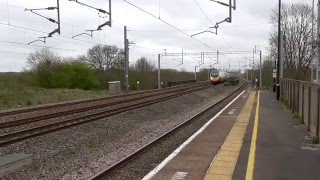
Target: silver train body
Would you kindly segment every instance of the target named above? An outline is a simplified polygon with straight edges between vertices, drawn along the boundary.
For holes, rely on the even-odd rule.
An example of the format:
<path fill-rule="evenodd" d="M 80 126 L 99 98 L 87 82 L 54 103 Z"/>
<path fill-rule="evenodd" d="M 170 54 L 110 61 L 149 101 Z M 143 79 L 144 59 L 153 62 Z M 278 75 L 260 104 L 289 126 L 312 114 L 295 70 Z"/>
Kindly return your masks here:
<path fill-rule="evenodd" d="M 231 77 L 231 74 L 225 71 L 221 70 L 214 70 L 210 72 L 210 79 L 211 83 L 215 85 L 216 84 L 222 83 L 223 82 L 230 77 Z"/>

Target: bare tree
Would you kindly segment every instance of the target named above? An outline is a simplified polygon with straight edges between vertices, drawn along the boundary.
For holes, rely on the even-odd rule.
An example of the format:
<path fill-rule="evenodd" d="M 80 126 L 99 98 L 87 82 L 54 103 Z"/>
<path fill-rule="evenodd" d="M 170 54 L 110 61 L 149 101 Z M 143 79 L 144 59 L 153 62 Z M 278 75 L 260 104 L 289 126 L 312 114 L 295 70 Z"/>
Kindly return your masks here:
<path fill-rule="evenodd" d="M 103 70 L 104 61 L 102 57 L 103 56 L 102 53 L 102 45 L 97 45 L 93 47 L 88 50 L 87 54 L 87 58 L 82 59 L 85 60 L 91 65 L 95 68 L 101 70 Z"/>
<path fill-rule="evenodd" d="M 29 54 L 26 61 L 27 64 L 29 69 L 31 70 L 35 70 L 36 69 L 41 65 L 45 65 L 49 66 L 52 64 L 57 64 L 61 62 L 61 58 L 58 55 L 46 48 L 38 50 L 37 50 L 34 52 Z"/>
<path fill-rule="evenodd" d="M 282 12 L 281 16 L 282 20 L 282 25 L 281 27 L 283 35 L 283 50 L 284 72 L 284 76 L 289 78 L 302 79 L 302 80 L 306 79 L 306 74 L 311 65 L 315 55 L 315 52 L 312 47 L 312 30 L 311 32 L 312 24 L 312 16 L 312 9 L 309 5 L 302 3 L 296 3 L 291 5 L 282 4 Z M 273 31 L 270 35 L 269 41 L 270 49 L 270 58 L 273 60 L 277 59 L 277 52 L 278 36 L 277 32 L 278 14 L 277 9 L 274 9 L 271 18 L 271 22 L 273 26 Z"/>
<path fill-rule="evenodd" d="M 123 63 L 124 59 L 123 50 L 118 48 L 117 46 L 111 45 L 113 46 L 105 45 L 97 45 L 88 50 L 86 58 L 85 56 L 80 56 L 79 58 L 83 61 L 87 62 L 95 68 L 101 70 L 113 68 L 120 68 L 122 67 L 121 63 Z"/>
<path fill-rule="evenodd" d="M 113 68 L 120 69 L 120 70 L 124 70 L 125 68 L 125 54 L 123 49 L 119 49 L 119 50 L 116 56 L 115 57 L 113 65 Z"/>
<path fill-rule="evenodd" d="M 140 72 L 150 72 L 155 70 L 156 69 L 154 64 L 149 61 L 144 57 L 141 57 L 141 58 L 137 60 L 135 66 L 135 70 L 139 71 Z"/>

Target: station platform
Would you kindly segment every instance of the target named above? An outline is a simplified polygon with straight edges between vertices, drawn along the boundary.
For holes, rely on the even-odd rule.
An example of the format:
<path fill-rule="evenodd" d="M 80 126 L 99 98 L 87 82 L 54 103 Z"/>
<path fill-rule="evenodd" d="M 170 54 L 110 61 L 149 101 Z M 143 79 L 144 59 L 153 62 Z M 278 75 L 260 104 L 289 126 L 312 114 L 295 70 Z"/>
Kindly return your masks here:
<path fill-rule="evenodd" d="M 292 112 L 285 107 L 281 102 L 276 100 L 275 93 L 271 92 L 261 91 L 257 97 L 258 105 L 254 110 L 255 116 L 250 118 L 250 122 L 239 157 L 238 158 L 237 165 L 233 174 L 233 179 L 238 180 L 246 179 L 249 180 L 253 179 L 262 180 L 302 180 L 300 179 L 316 180 L 320 180 L 320 146 L 312 144 L 308 138 L 310 134 L 306 129 L 304 125 L 301 125 L 299 121 L 293 118 Z"/>
<path fill-rule="evenodd" d="M 320 179 L 320 173 L 318 170 L 320 167 L 320 146 L 311 144 L 308 138 L 309 134 L 304 126 L 300 125 L 298 121 L 294 119 L 292 113 L 283 106 L 280 101 L 276 101 L 274 93 L 265 91 L 254 91 L 245 91 L 241 95 L 207 123 L 199 133 L 187 141 L 145 177 L 144 179 L 164 180 L 192 180 L 229 180 L 233 179 L 238 180 L 248 180 L 255 179 L 260 180 L 281 179 L 306 179 L 311 180 L 316 179 Z"/>

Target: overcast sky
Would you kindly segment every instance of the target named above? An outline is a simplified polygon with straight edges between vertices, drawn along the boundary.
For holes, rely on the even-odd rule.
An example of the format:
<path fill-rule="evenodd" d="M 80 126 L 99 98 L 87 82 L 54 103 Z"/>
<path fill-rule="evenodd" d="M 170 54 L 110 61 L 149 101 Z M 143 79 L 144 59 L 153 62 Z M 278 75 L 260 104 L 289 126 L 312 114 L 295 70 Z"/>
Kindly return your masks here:
<path fill-rule="evenodd" d="M 107 19 L 99 18 L 97 11 L 67 0 L 60 0 L 61 18 L 61 36 L 54 35 L 52 38 L 48 38 L 46 44 L 36 42 L 29 46 L 27 43 L 47 34 L 41 32 L 50 32 L 55 29 L 56 25 L 43 18 L 29 12 L 24 11 L 24 8 L 42 8 L 56 5 L 56 0 L 0 0 L 0 72 L 15 71 L 20 71 L 26 66 L 25 61 L 28 53 L 32 52 L 44 46 L 48 46 L 53 51 L 64 57 L 86 54 L 87 49 L 99 43 L 123 47 L 123 25 L 128 27 L 128 39 L 136 44 L 130 47 L 130 64 L 134 63 L 139 57 L 144 56 L 156 63 L 158 53 L 164 53 L 164 49 L 170 53 L 185 51 L 186 52 L 243 50 L 241 51 L 252 51 L 255 45 L 265 53 L 268 45 L 268 37 L 271 31 L 270 14 L 277 5 L 277 0 L 237 0 L 237 9 L 233 13 L 232 23 L 223 23 L 218 30 L 218 35 L 206 33 L 194 37 L 203 43 L 201 43 L 178 31 L 157 19 L 143 12 L 122 0 L 112 0 L 112 27 L 104 26 L 103 31 L 93 32 L 93 38 L 86 36 L 80 36 L 75 40 L 70 38 L 89 29 L 96 29 L 99 23 L 103 23 Z M 133 4 L 166 21 L 190 35 L 206 30 L 217 22 L 228 17 L 228 8 L 208 0 L 127 0 Z M 197 56 L 186 56 L 184 60 L 184 64 L 180 66 L 179 57 L 163 57 L 161 63 L 162 68 L 171 68 L 193 70 L 194 66 L 198 65 Z M 219 57 L 220 63 L 215 65 L 216 69 L 221 66 L 227 68 L 230 62 L 231 68 L 242 67 L 247 64 L 245 57 L 252 57 L 252 55 L 237 56 L 233 55 L 224 55 Z M 99 8 L 108 10 L 108 0 L 80 0 L 79 1 Z M 216 57 L 205 57 L 205 64 L 200 66 L 200 69 L 216 62 Z M 40 11 L 46 16 L 56 19 L 55 11 Z M 305 2 L 311 4 L 311 0 L 306 1 L 300 0 L 283 0 L 284 3 Z M 29 30 L 15 27 L 17 26 L 31 29 Z M 227 4 L 227 0 L 220 0 Z"/>

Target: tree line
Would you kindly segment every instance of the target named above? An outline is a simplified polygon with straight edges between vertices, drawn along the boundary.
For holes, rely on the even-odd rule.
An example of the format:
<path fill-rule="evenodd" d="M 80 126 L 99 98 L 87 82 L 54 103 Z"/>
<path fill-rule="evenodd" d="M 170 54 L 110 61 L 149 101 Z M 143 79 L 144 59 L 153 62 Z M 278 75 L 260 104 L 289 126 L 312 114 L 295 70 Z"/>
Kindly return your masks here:
<path fill-rule="evenodd" d="M 316 52 L 312 37 L 316 37 L 316 20 L 312 21 L 312 9 L 307 3 L 301 3 L 287 4 L 283 3 L 281 7 L 281 16 L 282 46 L 283 74 L 284 78 L 288 78 L 307 81 L 311 81 L 311 72 L 315 75 L 315 70 L 311 71 L 311 68 L 315 69 L 315 64 L 313 63 L 316 57 Z M 262 65 L 263 79 L 262 79 L 265 86 L 272 86 L 273 82 L 272 76 L 272 72 L 275 67 L 275 63 L 278 58 L 278 11 L 277 6 L 272 12 L 270 19 L 272 26 L 271 32 L 269 36 L 269 43 L 267 55 L 264 57 L 264 61 Z M 259 70 L 251 70 L 249 74 L 253 73 L 253 77 L 259 77 Z M 314 30 L 311 29 L 313 25 Z"/>
<path fill-rule="evenodd" d="M 124 58 L 124 50 L 113 45 L 96 45 L 87 50 L 87 54 L 78 56 L 77 58 L 69 57 L 64 58 L 49 49 L 41 49 L 29 54 L 26 61 L 28 71 L 33 75 L 34 85 L 46 88 L 66 88 L 95 89 L 103 89 L 108 88 L 108 81 L 121 81 L 123 86 L 124 78 L 124 67 L 125 63 Z M 143 89 L 152 89 L 157 88 L 157 69 L 152 60 L 142 57 L 129 67 L 129 88 L 132 90 Z M 194 79 L 194 73 L 190 72 L 174 70 L 175 69 L 161 69 L 161 80 L 166 84 L 170 81 L 177 81 Z M 207 70 L 204 69 L 197 74 L 198 80 L 207 80 Z M 139 88 L 137 83 L 139 80 Z"/>

